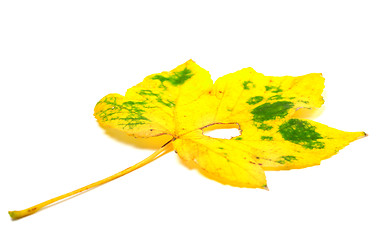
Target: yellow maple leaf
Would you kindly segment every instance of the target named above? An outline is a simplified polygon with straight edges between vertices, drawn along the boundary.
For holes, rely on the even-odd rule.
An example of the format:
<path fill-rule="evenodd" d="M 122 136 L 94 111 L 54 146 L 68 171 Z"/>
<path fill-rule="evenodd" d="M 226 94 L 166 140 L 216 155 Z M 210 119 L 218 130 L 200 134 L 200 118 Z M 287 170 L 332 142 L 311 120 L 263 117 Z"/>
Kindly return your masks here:
<path fill-rule="evenodd" d="M 95 109 L 95 116 L 102 125 L 119 129 L 137 137 L 148 137 L 166 134 L 172 135 L 174 149 L 185 162 L 197 168 L 206 175 L 223 183 L 241 187 L 267 188 L 264 170 L 277 170 L 308 167 L 319 164 L 321 160 L 328 158 L 350 142 L 364 136 L 364 132 L 343 132 L 312 121 L 292 118 L 295 112 L 301 108 L 319 108 L 323 103 L 322 93 L 324 86 L 324 78 L 319 74 L 310 74 L 298 77 L 271 77 L 258 73 L 251 68 L 246 68 L 219 78 L 215 85 L 206 71 L 191 60 L 171 71 L 150 75 L 141 83 L 129 89 L 125 96 L 110 94 L 100 100 Z M 203 135 L 202 128 L 215 124 L 226 124 L 229 123 L 238 123 L 242 135 L 231 139 L 216 139 Z"/>
<path fill-rule="evenodd" d="M 258 73 L 251 68 L 246 68 L 219 78 L 214 84 L 209 73 L 191 60 L 170 71 L 150 75 L 137 85 L 127 90 L 126 95 L 110 94 L 101 99 L 95 106 L 94 115 L 101 125 L 123 131 L 127 134 L 137 137 L 152 137 L 166 134 L 172 136 L 171 140 L 145 160 L 110 177 L 21 211 L 10 211 L 11 218 L 18 218 L 29 215 L 54 202 L 120 177 L 152 161 L 173 147 L 180 157 L 187 165 L 197 169 L 206 176 L 222 183 L 234 186 L 267 189 L 265 170 L 281 170 L 307 167 L 319 164 L 323 160 L 335 154 L 349 143 L 367 135 L 363 132 L 344 132 L 310 120 L 294 117 L 297 110 L 304 108 L 312 109 L 321 107 L 324 101 L 321 95 L 324 87 L 324 78 L 319 74 L 309 74 L 298 77 L 271 77 Z M 227 139 L 214 138 L 204 135 L 204 128 L 217 124 L 237 124 L 241 132 L 240 136 Z"/>

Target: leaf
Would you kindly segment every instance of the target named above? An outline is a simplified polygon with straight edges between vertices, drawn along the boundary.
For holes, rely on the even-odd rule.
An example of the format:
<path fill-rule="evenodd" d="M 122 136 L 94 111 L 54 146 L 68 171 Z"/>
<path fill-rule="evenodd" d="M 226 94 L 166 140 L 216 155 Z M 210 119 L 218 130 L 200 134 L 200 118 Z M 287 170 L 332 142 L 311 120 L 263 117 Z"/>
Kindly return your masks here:
<path fill-rule="evenodd" d="M 314 73 L 298 77 L 271 77 L 258 73 L 251 68 L 246 68 L 219 78 L 213 85 L 209 73 L 190 60 L 171 71 L 150 75 L 139 84 L 129 89 L 125 97 L 115 94 L 106 95 L 95 107 L 95 116 L 101 125 L 119 129 L 137 137 L 150 137 L 165 134 L 172 135 L 174 148 L 180 157 L 188 165 L 198 169 L 205 175 L 222 183 L 242 187 L 267 188 L 264 170 L 281 170 L 307 167 L 320 164 L 321 160 L 328 158 L 353 141 L 366 135 L 364 132 L 343 132 L 309 120 L 292 118 L 296 111 L 302 108 L 319 108 L 324 102 L 321 94 L 324 87 L 324 78 L 319 74 Z M 241 135 L 231 139 L 217 139 L 203 135 L 203 128 L 215 124 L 226 124 L 235 123 L 239 125 Z"/>
<path fill-rule="evenodd" d="M 124 97 L 118 94 L 110 94 L 101 99 L 95 107 L 95 116 L 102 125 L 119 129 L 124 131 L 128 134 L 138 137 L 150 137 L 165 134 L 169 134 L 173 136 L 179 135 L 181 124 L 178 123 L 183 107 L 193 103 L 211 89 L 213 83 L 208 72 L 201 68 L 192 61 L 188 62 L 176 68 L 170 72 L 163 72 L 159 74 L 154 74 L 147 77 L 139 84 L 129 89 Z"/>
<path fill-rule="evenodd" d="M 195 168 L 208 177 L 222 183 L 234 186 L 268 189 L 264 170 L 279 170 L 301 168 L 317 165 L 323 160 L 335 154 L 349 143 L 367 135 L 363 132 L 344 132 L 310 120 L 297 118 L 295 114 L 301 108 L 319 108 L 323 103 L 322 93 L 324 86 L 324 78 L 319 74 L 309 74 L 298 77 L 270 77 L 256 72 L 251 68 L 246 68 L 219 78 L 214 84 L 208 72 L 191 60 L 170 71 L 150 75 L 137 85 L 127 90 L 125 96 L 118 94 L 110 94 L 101 99 L 95 106 L 94 114 L 101 125 L 117 129 L 136 137 L 151 137 L 167 134 L 173 138 L 144 160 L 109 177 L 20 211 L 8 211 L 13 220 L 28 216 L 53 203 L 106 183 L 131 172 L 153 161 L 173 148 L 188 166 Z M 204 129 L 217 124 L 237 124 L 241 132 L 240 136 L 229 139 L 212 138 L 203 134 Z"/>
<path fill-rule="evenodd" d="M 266 188 L 266 179 L 263 169 L 252 161 L 252 157 L 250 152 L 244 151 L 229 144 L 229 140 L 212 138 L 203 135 L 201 130 L 195 130 L 174 141 L 174 147 L 179 155 L 184 161 L 188 162 L 188 166 L 192 166 L 197 168 L 205 175 L 222 183 L 244 187 L 259 187 Z"/>

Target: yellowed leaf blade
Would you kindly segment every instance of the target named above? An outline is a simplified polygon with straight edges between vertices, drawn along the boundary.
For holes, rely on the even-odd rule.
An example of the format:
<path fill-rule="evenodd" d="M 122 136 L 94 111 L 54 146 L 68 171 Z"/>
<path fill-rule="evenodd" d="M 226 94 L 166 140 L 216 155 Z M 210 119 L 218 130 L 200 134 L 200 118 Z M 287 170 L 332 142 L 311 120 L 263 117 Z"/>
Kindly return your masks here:
<path fill-rule="evenodd" d="M 191 60 L 170 71 L 148 76 L 139 84 L 129 89 L 125 96 L 114 94 L 108 95 L 99 102 L 95 109 L 95 116 L 102 125 L 122 130 L 128 134 L 140 137 L 150 137 L 168 133 L 175 139 L 174 146 L 181 158 L 187 163 L 191 163 L 204 174 L 222 183 L 244 187 L 264 187 L 266 182 L 263 170 L 277 170 L 308 167 L 319 164 L 321 160 L 326 159 L 351 142 L 365 135 L 363 132 L 350 133 L 337 130 L 315 122 L 292 117 L 301 108 L 319 108 L 324 102 L 321 95 L 324 88 L 324 78 L 319 74 L 315 73 L 297 77 L 286 76 L 282 77 L 265 76 L 249 67 L 219 78 L 214 85 L 208 72 L 201 68 Z M 210 138 L 202 134 L 202 129 L 213 124 L 232 124 L 238 124 L 242 132 L 241 136 L 228 140 Z"/>
<path fill-rule="evenodd" d="M 210 91 L 213 83 L 208 72 L 201 68 L 191 60 L 168 72 L 164 72 L 157 74 L 153 74 L 147 77 L 139 84 L 127 90 L 125 97 L 118 94 L 110 94 L 101 99 L 95 107 L 94 114 L 100 124 L 104 126 L 118 129 L 137 137 L 149 137 L 164 134 L 176 135 L 180 126 L 177 122 L 177 115 L 182 114 L 175 108 L 179 105 L 185 105 L 193 102 L 205 93 Z"/>
<path fill-rule="evenodd" d="M 258 127 L 267 122 L 290 117 L 298 108 L 318 108 L 324 103 L 321 94 L 324 88 L 324 78 L 319 74 L 308 74 L 303 76 L 295 77 L 288 76 L 282 77 L 276 77 L 266 76 L 253 70 L 252 68 L 246 68 L 239 71 L 224 76 L 218 79 L 213 87 L 213 93 L 219 100 L 215 117 L 214 122 L 236 122 L 240 123 L 249 121 L 253 121 Z"/>
<path fill-rule="evenodd" d="M 266 180 L 264 172 L 260 166 L 255 161 L 250 154 L 234 147 L 228 144 L 229 140 L 212 138 L 203 135 L 201 130 L 197 130 L 185 135 L 181 138 L 174 141 L 174 147 L 181 159 L 183 159 L 188 166 L 194 167 L 206 176 L 221 183 L 239 187 L 260 188 L 267 188 Z"/>
<path fill-rule="evenodd" d="M 281 124 L 268 131 L 259 130 L 253 127 L 248 128 L 244 126 L 243 135 L 232 139 L 231 144 L 235 147 L 251 153 L 264 170 L 281 170 L 288 169 L 303 168 L 320 164 L 321 161 L 330 157 L 346 146 L 351 142 L 367 135 L 363 132 L 349 132 L 341 131 L 310 120 L 290 119 L 285 121 Z"/>

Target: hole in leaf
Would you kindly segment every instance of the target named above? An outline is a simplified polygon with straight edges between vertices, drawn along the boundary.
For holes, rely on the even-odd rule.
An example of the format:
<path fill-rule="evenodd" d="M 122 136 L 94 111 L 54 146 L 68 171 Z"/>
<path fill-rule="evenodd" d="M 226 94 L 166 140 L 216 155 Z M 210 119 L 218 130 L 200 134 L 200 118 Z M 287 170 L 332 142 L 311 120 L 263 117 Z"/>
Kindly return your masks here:
<path fill-rule="evenodd" d="M 238 124 L 237 123 L 225 124 L 224 124 L 217 123 L 212 125 L 202 128 L 204 136 L 208 136 L 214 138 L 226 139 L 230 139 L 241 135 L 241 131 Z"/>

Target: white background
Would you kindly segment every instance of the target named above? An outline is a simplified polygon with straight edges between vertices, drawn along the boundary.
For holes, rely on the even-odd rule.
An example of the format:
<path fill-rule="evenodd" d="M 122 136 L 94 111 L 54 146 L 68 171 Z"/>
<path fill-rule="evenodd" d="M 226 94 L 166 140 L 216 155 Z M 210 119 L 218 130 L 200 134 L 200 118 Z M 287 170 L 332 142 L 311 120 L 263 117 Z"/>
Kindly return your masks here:
<path fill-rule="evenodd" d="M 1 141 L 0 162 L 0 239 L 321 239 L 380 239 L 380 129 L 379 124 L 380 99 L 380 9 L 375 1 L 164 1 L 0 1 L 0 96 L 1 100 L 0 135 Z M 213 79 L 249 66 L 266 75 L 301 75 L 313 72 L 322 73 L 326 79 L 325 110 L 316 121 L 347 131 L 366 131 L 370 136 L 352 143 L 338 154 L 318 166 L 305 169 L 279 172 L 266 172 L 270 191 L 224 186 L 184 167 L 173 152 L 124 177 L 17 221 L 10 220 L 7 210 L 20 210 L 113 174 L 143 159 L 159 147 L 166 140 L 137 140 L 117 134 L 106 134 L 93 117 L 93 109 L 98 100 L 108 93 L 116 92 L 121 94 L 150 74 L 172 69 L 191 58 L 211 73 Z"/>

